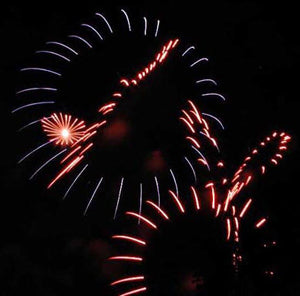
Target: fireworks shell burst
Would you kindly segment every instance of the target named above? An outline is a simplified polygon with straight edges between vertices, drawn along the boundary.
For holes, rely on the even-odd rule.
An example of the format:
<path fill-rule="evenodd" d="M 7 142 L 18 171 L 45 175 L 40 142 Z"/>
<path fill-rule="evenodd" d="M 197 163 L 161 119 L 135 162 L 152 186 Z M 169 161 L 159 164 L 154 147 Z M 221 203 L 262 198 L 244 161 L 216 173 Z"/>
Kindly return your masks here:
<path fill-rule="evenodd" d="M 102 14 L 97 12 L 91 22 L 82 23 L 78 32 L 67 36 L 66 41 L 47 41 L 44 49 L 35 52 L 42 65 L 26 66 L 20 70 L 24 78 L 23 86 L 15 94 L 25 102 L 15 108 L 12 113 L 28 112 L 22 118 L 32 118 L 18 130 L 24 132 L 31 129 L 38 133 L 43 141 L 21 157 L 19 163 L 35 158 L 42 162 L 31 175 L 30 180 L 51 166 L 54 173 L 51 178 L 46 174 L 46 186 L 49 190 L 57 187 L 63 191 L 63 199 L 70 195 L 79 196 L 85 190 L 85 197 L 81 204 L 83 216 L 88 214 L 100 193 L 107 198 L 102 198 L 103 211 L 110 211 L 113 219 L 125 216 L 136 222 L 129 231 L 115 234 L 111 239 L 121 243 L 121 252 L 107 259 L 112 263 L 131 264 L 119 278 L 114 278 L 110 285 L 119 296 L 136 295 L 147 292 L 151 295 L 162 295 L 184 293 L 190 289 L 214 289 L 232 286 L 236 274 L 243 272 L 245 251 L 241 242 L 244 224 L 257 232 L 268 226 L 270 218 L 263 215 L 253 215 L 246 224 L 256 200 L 247 191 L 259 175 L 263 175 L 273 166 L 277 166 L 286 152 L 291 137 L 286 132 L 274 131 L 257 145 L 234 172 L 227 168 L 221 152 L 220 137 L 224 128 L 223 122 L 212 110 L 218 113 L 227 98 L 216 90 L 217 82 L 206 74 L 208 58 L 199 55 L 196 47 L 186 42 L 184 37 L 168 35 L 160 36 L 161 22 L 144 17 L 135 20 L 122 8 L 114 18 L 118 20 L 114 25 Z M 176 258 L 166 257 L 161 266 L 155 255 L 163 246 L 176 248 L 176 240 L 186 241 L 188 246 L 203 244 L 199 253 L 187 257 L 187 261 L 198 266 L 189 271 L 183 266 L 182 253 Z M 215 255 L 216 267 L 223 259 L 230 264 L 219 267 L 228 275 L 221 280 L 222 274 L 210 270 L 207 263 L 199 272 L 198 268 L 210 249 Z M 98 57 L 109 59 L 110 67 L 104 70 L 91 82 L 91 76 L 85 64 L 99 66 Z M 181 226 L 200 228 L 193 240 L 175 232 L 185 228 Z M 182 269 L 187 274 L 197 274 L 197 284 L 174 275 Z M 36 155 L 44 149 L 50 150 L 50 157 L 42 160 Z M 206 278 L 216 277 L 224 284 L 217 287 Z M 275 271 L 264 268 L 264 275 L 273 276 Z M 124 56 L 114 54 L 123 46 Z M 220 246 L 224 247 L 226 259 L 216 253 L 223 255 Z M 164 256 L 169 252 L 167 248 L 159 255 Z M 172 286 L 174 279 L 182 284 Z M 38 99 L 32 101 L 33 93 Z M 169 238 L 175 245 L 168 244 Z M 263 248 L 270 243 L 264 242 Z M 174 269 L 167 267 L 174 264 Z"/>

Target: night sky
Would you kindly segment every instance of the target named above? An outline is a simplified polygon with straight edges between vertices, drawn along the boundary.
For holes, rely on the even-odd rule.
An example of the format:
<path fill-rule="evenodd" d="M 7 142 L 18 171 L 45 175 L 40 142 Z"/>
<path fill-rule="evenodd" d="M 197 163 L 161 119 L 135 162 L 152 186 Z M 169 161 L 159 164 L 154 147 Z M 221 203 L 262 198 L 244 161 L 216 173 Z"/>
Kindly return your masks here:
<path fill-rule="evenodd" d="M 178 3 L 171 1 L 155 1 L 124 2 L 114 1 L 82 1 L 65 4 L 59 1 L 33 2 L 1 4 L 0 31 L 1 41 L 0 54 L 1 88 L 0 102 L 2 134 L 1 141 L 1 216 L 0 276 L 3 280 L 0 286 L 0 296 L 26 294 L 47 296 L 80 294 L 89 295 L 111 295 L 111 290 L 106 288 L 110 273 L 119 272 L 103 262 L 113 251 L 109 238 L 119 226 L 112 223 L 112 215 L 105 212 L 100 202 L 91 210 L 91 214 L 84 217 L 80 203 L 64 202 L 56 191 L 46 191 L 44 178 L 31 182 L 27 180 L 32 170 L 32 160 L 24 165 L 16 165 L 19 159 L 35 140 L 41 143 L 35 134 L 25 134 L 32 138 L 21 137 L 16 133 L 21 124 L 11 112 L 18 104 L 15 93 L 18 88 L 18 69 L 26 64 L 29 57 L 47 41 L 62 38 L 76 29 L 78 25 L 99 10 L 107 15 L 124 8 L 134 16 L 147 16 L 161 19 L 162 25 L 174 35 L 178 33 L 201 49 L 201 53 L 210 59 L 210 70 L 219 85 L 218 90 L 228 99 L 222 117 L 226 127 L 225 133 L 221 135 L 226 161 L 236 168 L 257 141 L 276 129 L 284 130 L 292 136 L 290 148 L 280 166 L 271 170 L 252 187 L 253 197 L 262 211 L 272 218 L 270 230 L 278 240 L 276 263 L 279 274 L 264 292 L 259 289 L 259 281 L 248 283 L 249 288 L 236 295 L 300 295 L 298 255 L 300 244 L 298 215 L 299 203 L 298 185 L 299 145 L 298 130 L 299 106 L 299 61 L 300 45 L 298 37 L 299 22 L 296 8 L 288 0 L 278 4 L 261 1 L 182 1 Z M 80 102 L 74 101 L 77 111 L 81 109 Z M 207 295 L 203 294 L 181 294 L 186 295 Z"/>

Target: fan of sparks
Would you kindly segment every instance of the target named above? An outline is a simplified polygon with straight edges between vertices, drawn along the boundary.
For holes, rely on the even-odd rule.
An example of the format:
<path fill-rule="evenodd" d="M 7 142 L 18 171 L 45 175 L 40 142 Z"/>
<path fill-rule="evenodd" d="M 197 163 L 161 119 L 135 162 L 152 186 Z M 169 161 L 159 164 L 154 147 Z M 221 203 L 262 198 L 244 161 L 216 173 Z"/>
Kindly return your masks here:
<path fill-rule="evenodd" d="M 78 121 L 80 119 L 74 118 L 70 115 L 59 113 L 60 114 L 54 113 L 48 118 L 44 118 L 41 120 L 42 128 L 49 138 L 49 140 L 54 142 L 56 146 L 57 145 L 66 146 L 72 145 L 78 141 L 84 136 L 85 132 L 85 125 L 84 121 Z"/>

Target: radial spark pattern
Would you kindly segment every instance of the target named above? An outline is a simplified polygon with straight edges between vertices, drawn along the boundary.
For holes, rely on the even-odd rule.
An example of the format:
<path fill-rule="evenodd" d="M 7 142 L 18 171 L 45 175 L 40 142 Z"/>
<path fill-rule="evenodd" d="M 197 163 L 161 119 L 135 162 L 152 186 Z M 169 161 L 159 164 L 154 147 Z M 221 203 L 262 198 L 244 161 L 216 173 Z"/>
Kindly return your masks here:
<path fill-rule="evenodd" d="M 47 135 L 51 141 L 52 141 L 57 145 L 64 146 L 68 146 L 73 144 L 78 141 L 84 136 L 85 132 L 85 123 L 76 118 L 74 118 L 70 115 L 59 113 L 60 114 L 54 113 L 48 118 L 43 118 L 41 121 L 43 130 Z"/>

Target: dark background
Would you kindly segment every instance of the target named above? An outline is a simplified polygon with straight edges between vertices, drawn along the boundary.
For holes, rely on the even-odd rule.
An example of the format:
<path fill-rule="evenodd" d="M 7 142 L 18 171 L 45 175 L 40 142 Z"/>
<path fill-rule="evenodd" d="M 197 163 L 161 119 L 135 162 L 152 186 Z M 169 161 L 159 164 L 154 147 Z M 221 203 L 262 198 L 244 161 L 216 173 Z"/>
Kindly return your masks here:
<path fill-rule="evenodd" d="M 104 240 L 90 240 L 97 232 L 98 227 L 96 219 L 62 215 L 60 202 L 45 195 L 43 190 L 28 182 L 24 172 L 17 164 L 19 143 L 15 134 L 15 126 L 10 112 L 15 99 L 16 73 L 20 64 L 45 41 L 67 33 L 84 18 L 98 10 L 104 12 L 117 8 L 128 8 L 132 11 L 157 17 L 172 26 L 172 30 L 184 33 L 209 56 L 222 91 L 227 96 L 230 113 L 225 114 L 227 159 L 237 165 L 257 140 L 278 127 L 292 134 L 293 139 L 288 156 L 279 168 L 272 171 L 256 188 L 256 197 L 263 200 L 262 204 L 274 218 L 273 227 L 277 230 L 280 243 L 280 252 L 278 259 L 281 271 L 281 288 L 277 291 L 278 295 L 298 295 L 300 291 L 299 282 L 299 257 L 298 188 L 299 140 L 298 136 L 299 100 L 299 44 L 298 35 L 299 23 L 296 9 L 289 0 L 278 4 L 259 1 L 200 1 L 196 3 L 189 1 L 176 2 L 140 1 L 137 5 L 129 1 L 123 6 L 120 2 L 108 3 L 75 2 L 68 4 L 50 1 L 35 3 L 27 1 L 22 4 L 1 4 L 0 32 L 1 40 L 0 68 L 1 84 L 0 102 L 1 111 L 1 229 L 0 273 L 6 283 L 0 287 L 1 295 L 19 295 L 21 291 L 31 291 L 33 295 L 60 295 L 61 291 L 68 295 L 77 291 L 85 291 L 87 295 L 99 290 L 96 257 L 102 258 L 95 250 L 97 244 L 104 250 L 108 247 Z"/>

